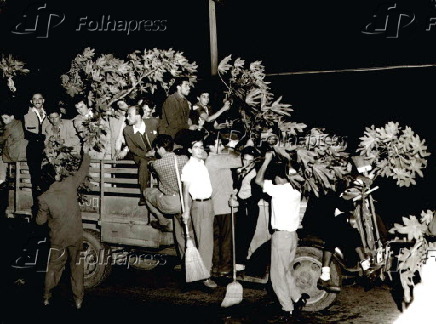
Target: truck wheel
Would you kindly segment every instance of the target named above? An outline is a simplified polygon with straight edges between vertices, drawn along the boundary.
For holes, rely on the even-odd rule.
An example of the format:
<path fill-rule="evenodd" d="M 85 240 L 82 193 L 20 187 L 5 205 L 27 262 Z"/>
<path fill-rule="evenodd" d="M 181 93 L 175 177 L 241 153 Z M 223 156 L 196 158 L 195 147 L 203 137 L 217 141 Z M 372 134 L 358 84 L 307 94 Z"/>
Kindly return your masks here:
<path fill-rule="evenodd" d="M 336 299 L 336 293 L 328 293 L 325 291 L 317 288 L 317 282 L 321 273 L 322 263 L 322 250 L 314 247 L 297 247 L 295 258 L 292 265 L 296 285 L 301 289 L 301 292 L 307 293 L 310 297 L 307 302 L 307 304 L 303 309 L 307 311 L 318 311 L 328 308 Z M 340 287 L 342 285 L 341 270 L 337 263 L 333 259 L 330 266 L 331 268 L 331 278 L 334 282 L 338 282 Z"/>
<path fill-rule="evenodd" d="M 83 233 L 83 244 L 84 266 L 84 287 L 89 288 L 96 287 L 106 279 L 111 272 L 112 266 L 112 261 L 110 248 L 105 244 L 100 241 L 100 232 L 93 230 L 85 229 Z"/>

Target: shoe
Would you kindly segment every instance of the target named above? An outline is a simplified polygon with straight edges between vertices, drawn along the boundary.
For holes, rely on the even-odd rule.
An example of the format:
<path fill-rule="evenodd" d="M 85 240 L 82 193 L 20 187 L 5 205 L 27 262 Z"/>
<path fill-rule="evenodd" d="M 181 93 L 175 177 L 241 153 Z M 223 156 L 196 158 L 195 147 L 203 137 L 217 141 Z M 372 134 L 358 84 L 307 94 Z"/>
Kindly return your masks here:
<path fill-rule="evenodd" d="M 83 300 L 79 299 L 75 301 L 75 305 L 77 310 L 80 310 L 82 307 Z"/>
<path fill-rule="evenodd" d="M 146 201 L 144 197 L 141 197 L 139 203 L 138 201 L 138 206 L 145 206 L 146 205 Z"/>
<path fill-rule="evenodd" d="M 205 287 L 210 288 L 216 288 L 217 286 L 218 285 L 214 282 L 216 281 L 214 281 L 209 278 L 209 279 L 204 280 L 203 283 Z"/>
<path fill-rule="evenodd" d="M 311 298 L 310 297 L 307 293 L 302 293 L 300 297 L 297 302 L 294 303 L 294 309 L 293 314 L 300 314 L 302 310 L 307 304 L 307 299 Z"/>
<path fill-rule="evenodd" d="M 50 303 L 49 298 L 44 298 L 43 303 L 44 306 L 48 306 Z"/>
<path fill-rule="evenodd" d="M 333 284 L 331 279 L 326 281 L 319 278 L 317 284 L 318 289 L 324 290 L 330 293 L 337 293 L 341 291 L 341 287 L 338 286 Z"/>

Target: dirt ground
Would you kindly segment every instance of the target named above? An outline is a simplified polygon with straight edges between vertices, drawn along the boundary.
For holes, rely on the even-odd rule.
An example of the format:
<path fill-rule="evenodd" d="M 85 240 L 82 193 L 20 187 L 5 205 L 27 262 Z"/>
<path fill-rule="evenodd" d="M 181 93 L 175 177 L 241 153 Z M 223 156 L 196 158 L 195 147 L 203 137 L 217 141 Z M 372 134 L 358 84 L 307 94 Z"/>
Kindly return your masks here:
<path fill-rule="evenodd" d="M 205 292 L 199 285 L 183 292 L 181 284 L 182 280 L 180 271 L 174 270 L 174 262 L 170 262 L 165 266 L 160 266 L 150 271 L 143 271 L 121 266 L 114 266 L 111 275 L 98 287 L 86 290 L 84 305 L 82 311 L 76 311 L 72 306 L 72 300 L 67 270 L 64 274 L 59 287 L 55 289 L 51 305 L 47 307 L 42 306 L 42 287 L 44 279 L 44 272 L 34 268 L 18 269 L 11 267 L 11 263 L 19 253 L 28 229 L 25 224 L 18 225 L 10 221 L 2 223 L 3 254 L 2 263 L 2 311 L 0 315 L 0 323 L 31 323 L 35 321 L 47 323 L 94 323 L 97 318 L 100 323 L 134 323 L 138 321 L 154 323 L 173 323 L 178 322 L 201 323 L 280 323 L 278 315 L 279 307 L 268 285 L 248 282 L 242 282 L 244 289 L 244 297 L 241 304 L 229 309 L 222 309 L 220 305 L 226 293 L 226 287 L 231 279 L 224 279 L 218 282 L 219 287 L 211 292 Z M 326 310 L 315 312 L 303 312 L 300 316 L 293 319 L 291 323 L 326 323 L 357 324 L 372 323 L 377 324 L 392 323 L 400 314 L 391 289 L 387 284 L 381 284 L 367 291 L 359 284 L 349 282 L 338 295 L 333 305 Z"/>

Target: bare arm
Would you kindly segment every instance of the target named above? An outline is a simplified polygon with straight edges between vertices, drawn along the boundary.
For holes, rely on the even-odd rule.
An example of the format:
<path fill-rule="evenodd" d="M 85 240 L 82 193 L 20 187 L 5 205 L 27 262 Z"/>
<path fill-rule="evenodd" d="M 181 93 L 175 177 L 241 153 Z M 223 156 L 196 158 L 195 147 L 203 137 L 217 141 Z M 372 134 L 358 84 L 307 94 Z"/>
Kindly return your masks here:
<path fill-rule="evenodd" d="M 211 116 L 208 116 L 205 112 L 200 115 L 200 117 L 204 119 L 205 121 L 209 122 L 213 122 L 217 118 L 225 111 L 229 110 L 230 106 L 230 102 L 228 101 L 226 101 L 221 109 Z"/>
<path fill-rule="evenodd" d="M 260 186 L 263 187 L 264 181 L 264 176 L 267 168 L 272 159 L 273 154 L 270 150 L 269 152 L 266 152 L 265 159 L 262 165 L 257 174 L 255 179 L 255 183 Z"/>
<path fill-rule="evenodd" d="M 191 196 L 190 196 L 187 184 L 184 181 L 183 186 L 183 200 L 184 208 L 182 216 L 184 222 L 187 223 L 190 217 L 190 213 L 192 204 Z"/>

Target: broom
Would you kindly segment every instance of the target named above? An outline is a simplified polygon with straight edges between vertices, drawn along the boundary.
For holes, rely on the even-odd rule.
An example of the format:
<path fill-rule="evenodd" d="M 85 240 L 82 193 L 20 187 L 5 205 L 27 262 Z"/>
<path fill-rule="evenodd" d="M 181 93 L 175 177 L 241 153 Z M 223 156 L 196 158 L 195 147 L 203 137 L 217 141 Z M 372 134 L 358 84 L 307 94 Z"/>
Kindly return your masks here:
<path fill-rule="evenodd" d="M 193 239 L 190 237 L 189 232 L 188 224 L 186 222 L 185 225 L 186 241 L 185 262 L 186 282 L 200 281 L 206 279 L 210 277 L 210 273 L 206 268 L 197 249 L 194 244 Z M 182 213 L 184 212 L 183 196 L 180 177 L 176 157 L 175 160 L 175 165 L 176 173 L 180 194 Z"/>
<path fill-rule="evenodd" d="M 236 280 L 236 268 L 235 263 L 236 265 L 235 256 L 235 232 L 234 217 L 234 213 L 233 206 L 231 206 L 232 228 L 232 239 L 233 261 L 233 281 L 227 285 L 227 289 L 225 297 L 220 306 L 225 308 L 234 305 L 241 303 L 243 296 L 243 288 L 241 284 Z"/>

